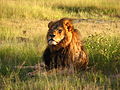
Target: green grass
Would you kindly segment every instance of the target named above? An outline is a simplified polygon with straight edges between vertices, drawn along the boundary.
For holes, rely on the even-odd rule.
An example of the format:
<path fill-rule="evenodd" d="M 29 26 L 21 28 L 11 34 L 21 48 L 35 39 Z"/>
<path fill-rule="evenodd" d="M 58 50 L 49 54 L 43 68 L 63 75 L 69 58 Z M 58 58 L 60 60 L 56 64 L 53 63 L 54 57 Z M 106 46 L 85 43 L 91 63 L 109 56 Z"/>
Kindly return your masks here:
<path fill-rule="evenodd" d="M 85 73 L 84 72 L 84 76 L 81 74 L 78 75 L 82 75 L 80 77 L 75 75 L 71 76 L 55 76 L 57 75 L 47 77 L 45 76 L 39 76 L 39 78 L 34 78 L 28 81 L 22 82 L 18 80 L 17 81 L 17 82 L 13 84 L 10 80 L 4 80 L 6 81 L 7 89 L 10 88 L 8 89 L 13 89 L 17 90 L 18 89 L 28 89 L 32 90 L 35 89 L 51 89 L 55 90 L 64 89 L 70 90 L 73 89 L 71 90 L 82 89 L 107 89 L 105 88 L 110 89 L 110 88 L 113 89 L 111 88 L 115 89 L 119 89 L 119 86 L 117 85 L 119 82 L 119 80 L 115 79 L 114 79 L 111 84 L 111 80 L 113 80 L 109 78 L 100 73 L 95 74 Z M 107 86 L 102 86 L 105 85 Z M 12 80 L 12 77 L 11 78 Z"/>
<path fill-rule="evenodd" d="M 40 90 L 38 89 L 45 90 L 59 90 L 63 89 L 68 90 L 88 90 L 86 89 L 93 90 L 119 90 L 120 86 L 120 22 L 118 22 L 120 15 L 120 1 L 118 0 L 79 0 L 49 0 L 1 0 L 0 3 L 0 89 L 5 90 Z M 47 25 L 50 20 L 62 18 L 62 17 L 79 18 L 92 18 L 110 20 L 116 20 L 116 22 L 106 22 L 100 23 L 84 22 L 75 24 L 75 28 L 79 29 L 83 38 L 85 46 L 89 56 L 90 61 L 89 64 L 90 69 L 87 71 L 83 71 L 73 74 L 69 75 L 65 74 L 57 74 L 43 75 L 39 74 L 34 77 L 30 77 L 26 75 L 29 72 L 34 70 L 30 69 L 15 69 L 14 66 L 21 65 L 25 63 L 24 65 L 34 65 L 42 61 L 42 55 L 44 50 L 46 46 L 46 34 L 48 29 Z"/>

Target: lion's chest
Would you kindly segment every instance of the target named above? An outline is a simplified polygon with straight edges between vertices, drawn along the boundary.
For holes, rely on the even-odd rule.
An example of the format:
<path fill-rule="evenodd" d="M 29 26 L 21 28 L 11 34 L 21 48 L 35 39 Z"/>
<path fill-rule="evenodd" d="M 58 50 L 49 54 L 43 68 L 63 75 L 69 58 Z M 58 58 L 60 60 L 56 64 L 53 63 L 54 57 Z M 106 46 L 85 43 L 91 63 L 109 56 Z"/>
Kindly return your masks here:
<path fill-rule="evenodd" d="M 73 49 L 75 48 L 70 48 L 70 46 L 68 47 L 64 49 L 64 48 L 57 51 L 51 54 L 53 55 L 51 55 L 52 61 L 55 65 L 55 67 L 62 66 L 68 66 L 74 63 L 74 61 L 78 60 L 79 54 L 80 54 L 79 50 L 74 49 L 76 50 Z M 74 50 L 74 51 L 73 52 L 73 50 Z"/>

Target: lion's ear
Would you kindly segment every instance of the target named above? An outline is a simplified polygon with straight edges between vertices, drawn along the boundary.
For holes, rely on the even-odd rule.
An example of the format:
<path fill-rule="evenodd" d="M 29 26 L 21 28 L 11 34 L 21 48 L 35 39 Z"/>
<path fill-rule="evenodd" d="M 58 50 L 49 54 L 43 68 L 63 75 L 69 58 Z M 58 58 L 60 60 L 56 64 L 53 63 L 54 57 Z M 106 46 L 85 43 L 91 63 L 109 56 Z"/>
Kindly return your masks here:
<path fill-rule="evenodd" d="M 50 23 L 49 21 L 48 28 L 52 28 L 50 27 L 52 26 L 54 22 L 52 20 Z"/>
<path fill-rule="evenodd" d="M 73 29 L 73 25 L 71 20 L 64 20 L 63 23 L 64 28 L 67 29 L 69 30 L 67 31 L 72 31 Z"/>

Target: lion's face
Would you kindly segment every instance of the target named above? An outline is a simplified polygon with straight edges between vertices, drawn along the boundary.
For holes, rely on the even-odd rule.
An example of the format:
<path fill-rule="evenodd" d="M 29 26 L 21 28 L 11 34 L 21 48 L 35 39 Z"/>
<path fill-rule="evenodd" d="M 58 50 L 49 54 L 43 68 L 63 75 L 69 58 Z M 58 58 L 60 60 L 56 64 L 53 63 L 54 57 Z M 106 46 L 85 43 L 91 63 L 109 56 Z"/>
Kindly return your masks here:
<path fill-rule="evenodd" d="M 50 22 L 48 25 L 49 29 L 47 35 L 47 39 L 48 45 L 56 45 L 64 41 L 68 34 L 71 35 L 72 35 L 71 30 L 72 27 L 70 23 L 69 24 L 70 21 L 62 19 L 62 20 L 57 21 L 53 22 Z M 69 38 L 70 40 L 70 35 Z"/>
<path fill-rule="evenodd" d="M 56 27 L 58 26 L 53 26 L 53 27 L 49 29 L 47 37 L 48 44 L 51 45 L 56 45 L 61 41 L 64 39 L 65 35 L 65 31 L 63 27 L 60 26 Z"/>

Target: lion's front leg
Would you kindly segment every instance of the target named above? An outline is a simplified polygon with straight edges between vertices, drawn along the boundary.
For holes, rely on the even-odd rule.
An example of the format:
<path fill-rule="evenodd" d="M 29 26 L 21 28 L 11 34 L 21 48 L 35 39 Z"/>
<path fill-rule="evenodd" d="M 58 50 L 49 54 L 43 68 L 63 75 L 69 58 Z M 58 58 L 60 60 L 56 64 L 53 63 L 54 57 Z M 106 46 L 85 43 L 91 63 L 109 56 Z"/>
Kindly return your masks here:
<path fill-rule="evenodd" d="M 46 50 L 44 52 L 43 56 L 43 60 L 45 64 L 46 70 L 50 70 L 51 69 L 51 65 L 52 59 L 51 53 L 49 49 L 50 48 L 46 48 Z"/>

